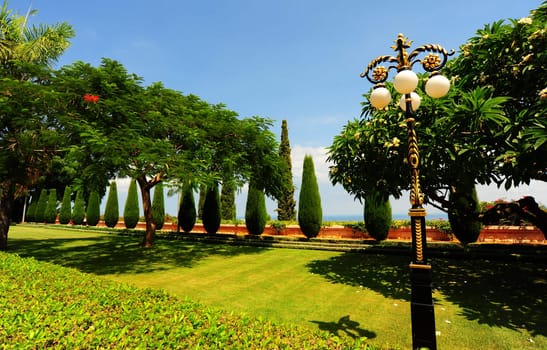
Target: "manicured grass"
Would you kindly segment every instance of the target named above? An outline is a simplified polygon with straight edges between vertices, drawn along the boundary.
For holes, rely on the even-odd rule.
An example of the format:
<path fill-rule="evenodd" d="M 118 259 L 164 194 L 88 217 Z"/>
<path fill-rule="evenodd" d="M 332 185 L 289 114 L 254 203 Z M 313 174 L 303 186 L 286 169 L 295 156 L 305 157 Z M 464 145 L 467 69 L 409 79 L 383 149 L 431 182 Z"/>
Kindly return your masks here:
<path fill-rule="evenodd" d="M 408 257 L 320 251 L 264 248 L 221 245 L 181 241 L 157 240 L 154 249 L 139 248 L 141 237 L 130 237 L 29 225 L 11 227 L 10 236 L 10 250 L 24 256 L 29 256 L 142 287 L 162 288 L 170 292 L 218 308 L 283 323 L 324 330 L 345 337 L 368 337 L 367 343 L 378 346 L 409 348 L 411 341 L 410 334 Z M 439 349 L 547 349 L 547 307 L 545 297 L 547 286 L 547 268 L 544 262 L 506 262 L 482 260 L 461 260 L 433 259 L 435 310 Z"/>

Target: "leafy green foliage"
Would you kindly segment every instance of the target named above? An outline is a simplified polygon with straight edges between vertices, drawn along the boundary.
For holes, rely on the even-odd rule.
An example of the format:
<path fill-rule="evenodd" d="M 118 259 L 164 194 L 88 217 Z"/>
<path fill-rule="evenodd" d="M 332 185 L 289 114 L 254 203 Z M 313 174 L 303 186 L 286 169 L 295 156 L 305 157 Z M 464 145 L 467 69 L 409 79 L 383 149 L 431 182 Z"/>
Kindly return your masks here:
<path fill-rule="evenodd" d="M 89 196 L 88 201 L 88 205 L 86 211 L 86 222 L 88 226 L 95 226 L 99 223 L 100 217 L 100 197 L 98 192 L 92 191 Z"/>
<path fill-rule="evenodd" d="M 196 222 L 196 208 L 193 190 L 191 185 L 184 186 L 180 204 L 177 218 L 178 220 L 178 225 L 182 228 L 184 232 L 191 232 Z"/>
<path fill-rule="evenodd" d="M 543 156 L 547 151 L 547 120 L 543 117 L 547 108 L 547 95 L 545 83 L 547 79 L 547 42 L 545 32 L 545 24 L 547 20 L 547 3 L 543 2 L 539 7 L 531 12 L 530 16 L 519 20 L 497 21 L 486 25 L 482 28 L 460 48 L 461 54 L 448 65 L 448 73 L 459 78 L 464 89 L 473 89 L 479 86 L 488 86 L 492 88 L 495 96 L 507 96 L 511 98 L 504 106 L 504 111 L 509 122 L 505 123 L 499 135 L 498 148 L 489 156 L 497 161 L 497 167 L 493 169 L 500 174 L 500 183 L 505 180 L 505 188 L 528 182 L 532 179 L 547 181 L 547 159 Z"/>
<path fill-rule="evenodd" d="M 180 348 L 182 343 L 185 348 L 215 349 L 222 348 L 262 348 L 267 349 L 290 348 L 327 348 L 331 349 L 354 348 L 368 349 L 361 341 L 343 340 L 325 332 L 317 333 L 294 327 L 276 325 L 262 319 L 236 316 L 231 313 L 205 307 L 188 299 L 183 300 L 164 291 L 141 289 L 124 284 L 116 283 L 55 265 L 22 258 L 11 254 L 0 253 L 0 287 L 4 292 L 5 297 L 0 299 L 2 314 L 0 321 L 0 341 L 6 349 L 31 347 L 44 348 L 140 348 L 144 345 L 148 348 Z"/>
<path fill-rule="evenodd" d="M 64 190 L 63 197 L 59 213 L 59 220 L 60 224 L 64 224 L 65 225 L 69 223 L 71 219 L 72 213 L 72 204 L 71 200 L 72 190 L 70 186 L 66 186 Z"/>
<path fill-rule="evenodd" d="M 254 182 L 250 182 L 248 190 L 248 194 L 246 203 L 245 220 L 246 227 L 249 233 L 253 235 L 258 235 L 262 234 L 265 228 L 266 223 L 268 215 L 266 208 L 265 196 L 262 190 L 255 187 Z"/>
<path fill-rule="evenodd" d="M 56 189 L 50 189 L 46 206 L 44 213 L 44 221 L 47 223 L 55 223 L 55 221 L 57 213 L 57 196 Z"/>
<path fill-rule="evenodd" d="M 0 14 L 0 26 L 2 34 L 2 45 L 0 45 L 0 73 L 3 94 L 0 98 L 0 189 L 0 249 L 6 249 L 11 218 L 10 213 L 16 199 L 23 191 L 19 191 L 36 184 L 41 177 L 51 169 L 54 159 L 58 157 L 58 152 L 65 141 L 55 120 L 50 116 L 51 106 L 57 99 L 57 94 L 47 83 L 49 76 L 48 65 L 57 59 L 69 45 L 69 40 L 75 33 L 68 24 L 29 26 L 28 16 L 22 16 L 8 9 L 8 2 L 4 1 Z M 44 212 L 39 214 L 42 223 Z"/>
<path fill-rule="evenodd" d="M 72 218 L 73 224 L 78 225 L 82 225 L 84 221 L 85 215 L 85 202 L 84 198 L 83 191 L 79 190 L 76 194 L 74 205 L 72 212 Z"/>
<path fill-rule="evenodd" d="M 115 227 L 118 222 L 119 218 L 119 207 L 118 196 L 117 185 L 116 181 L 111 181 L 109 189 L 109 193 L 107 199 L 104 216 L 105 225 L 110 228 Z"/>
<path fill-rule="evenodd" d="M 298 223 L 302 231 L 306 237 L 311 238 L 316 237 L 321 228 L 322 222 L 322 211 L 321 200 L 312 157 L 310 155 L 306 155 L 304 159 L 303 167 L 302 182 L 299 197 L 298 219 Z"/>
<path fill-rule="evenodd" d="M 385 198 L 382 194 L 374 193 L 367 193 L 365 196 L 364 217 L 365 225 L 367 231 L 370 235 L 378 241 L 386 240 L 391 226 L 392 216 L 392 212 L 389 198 Z"/>
<path fill-rule="evenodd" d="M 292 166 L 290 142 L 288 135 L 288 131 L 287 120 L 282 121 L 281 141 L 279 149 L 279 154 L 287 167 L 284 169 L 280 169 L 280 171 L 286 170 L 284 174 L 284 181 L 287 185 L 285 190 L 282 194 L 278 201 L 278 209 L 277 207 L 278 220 L 285 221 L 294 221 L 296 218 L 296 203 L 294 199 L 294 188 L 292 176 Z"/>
<path fill-rule="evenodd" d="M 40 194 L 36 208 L 35 218 L 36 222 L 42 223 L 45 222 L 45 213 L 47 205 L 48 197 L 47 191 L 46 189 L 42 189 L 40 193 Z"/>
<path fill-rule="evenodd" d="M 130 229 L 135 228 L 138 222 L 139 218 L 139 213 L 140 209 L 139 206 L 137 188 L 135 180 L 131 179 L 129 185 L 128 192 L 124 209 L 124 223 L 126 228 Z"/>
<path fill-rule="evenodd" d="M 163 226 L 165 221 L 165 214 L 164 193 L 164 189 L 163 182 L 159 182 L 159 183 L 155 185 L 153 198 L 152 205 L 153 219 L 156 226 L 156 229 L 160 230 Z"/>
<path fill-rule="evenodd" d="M 221 221 L 220 208 L 220 202 L 218 185 L 216 184 L 209 188 L 206 194 L 203 209 L 203 225 L 206 232 L 210 234 L 215 234 L 218 230 L 220 226 Z"/>

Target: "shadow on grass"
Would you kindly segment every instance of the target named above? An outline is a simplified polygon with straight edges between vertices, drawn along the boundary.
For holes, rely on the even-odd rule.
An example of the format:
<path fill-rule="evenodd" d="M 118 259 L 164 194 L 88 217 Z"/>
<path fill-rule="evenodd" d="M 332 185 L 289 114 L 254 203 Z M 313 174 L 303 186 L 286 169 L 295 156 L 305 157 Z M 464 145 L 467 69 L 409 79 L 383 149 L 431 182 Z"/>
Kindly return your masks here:
<path fill-rule="evenodd" d="M 224 256 L 228 257 L 243 254 L 260 253 L 261 249 L 250 247 L 209 244 L 174 240 L 156 240 L 152 248 L 144 248 L 139 244 L 143 241 L 141 236 L 100 235 L 92 237 L 71 238 L 26 239 L 10 238 L 9 251 L 16 253 L 23 257 L 33 257 L 38 260 L 49 262 L 67 267 L 71 267 L 84 272 L 100 275 L 122 273 L 146 273 L 165 270 L 175 267 L 191 267 L 202 259 L 214 255 Z"/>
<path fill-rule="evenodd" d="M 359 327 L 360 323 L 356 321 L 352 321 L 349 315 L 345 315 L 347 316 L 342 317 L 336 322 L 310 321 L 313 323 L 317 324 L 319 329 L 330 333 L 337 336 L 347 336 L 355 339 L 364 337 L 368 339 L 372 339 L 376 337 L 375 333 Z"/>
<path fill-rule="evenodd" d="M 504 327 L 515 330 L 526 329 L 533 336 L 539 335 L 547 336 L 547 269 L 545 262 L 505 262 L 474 259 L 468 260 L 454 260 L 437 258 L 431 260 L 433 271 L 433 288 L 445 296 L 446 300 L 461 307 L 463 316 L 469 320 L 495 327 Z M 354 286 L 363 286 L 390 298 L 410 301 L 409 257 L 359 254 L 355 253 L 347 253 L 325 260 L 316 260 L 307 265 L 311 272 L 319 274 L 332 283 L 341 283 Z"/>

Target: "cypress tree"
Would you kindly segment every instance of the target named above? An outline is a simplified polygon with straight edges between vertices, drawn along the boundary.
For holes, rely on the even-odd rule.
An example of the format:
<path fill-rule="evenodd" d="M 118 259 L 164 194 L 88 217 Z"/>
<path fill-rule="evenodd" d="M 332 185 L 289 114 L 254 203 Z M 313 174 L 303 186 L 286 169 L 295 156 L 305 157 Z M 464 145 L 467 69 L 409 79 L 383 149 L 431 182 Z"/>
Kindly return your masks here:
<path fill-rule="evenodd" d="M 224 220 L 230 220 L 232 221 L 236 219 L 235 191 L 235 185 L 232 179 L 223 181 L 221 192 L 221 218 Z"/>
<path fill-rule="evenodd" d="M 389 196 L 387 197 L 379 193 L 373 192 L 365 194 L 364 219 L 366 228 L 371 237 L 378 241 L 381 241 L 386 239 L 388 235 L 392 220 L 392 212 L 389 200 Z"/>
<path fill-rule="evenodd" d="M 253 235 L 258 235 L 263 234 L 267 219 L 267 214 L 265 198 L 264 192 L 256 187 L 252 180 L 249 185 L 247 200 L 246 204 L 245 219 L 246 226 L 249 233 Z"/>
<path fill-rule="evenodd" d="M 165 216 L 164 193 L 164 189 L 163 182 L 159 182 L 154 186 L 154 190 L 152 206 L 153 218 L 157 230 L 161 230 L 165 222 Z"/>
<path fill-rule="evenodd" d="M 56 189 L 50 189 L 48 198 L 46 206 L 44 213 L 44 221 L 47 223 L 55 223 L 55 221 L 57 213 L 57 202 Z"/>
<path fill-rule="evenodd" d="M 312 157 L 310 155 L 306 155 L 304 159 L 303 168 L 301 189 L 300 189 L 298 213 L 298 222 L 301 229 L 305 236 L 309 238 L 316 237 L 321 229 L 322 221 L 322 211 L 321 200 Z"/>
<path fill-rule="evenodd" d="M 458 186 L 452 186 L 453 190 L 449 193 L 449 203 L 450 207 L 448 211 L 448 217 L 451 228 L 455 236 L 462 244 L 466 244 L 476 242 L 480 234 L 483 225 L 479 219 L 480 209 L 476 188 L 474 184 L 464 185 L 466 184 L 461 184 Z"/>
<path fill-rule="evenodd" d="M 64 192 L 60 210 L 59 213 L 59 223 L 65 225 L 69 223 L 72 215 L 71 210 L 71 199 L 72 191 L 70 186 L 66 186 L 64 190 Z"/>
<path fill-rule="evenodd" d="M 109 193 L 105 207 L 104 220 L 106 226 L 111 228 L 115 227 L 118 222 L 119 218 L 119 205 L 118 198 L 117 185 L 116 181 L 111 181 L 109 189 Z"/>
<path fill-rule="evenodd" d="M 83 191 L 79 190 L 76 195 L 75 201 L 72 213 L 72 220 L 73 224 L 78 225 L 82 225 L 84 221 L 85 215 L 85 203 L 83 195 Z"/>
<path fill-rule="evenodd" d="M 214 234 L 218 231 L 221 222 L 220 207 L 219 189 L 217 184 L 213 184 L 207 191 L 204 202 L 203 209 L 203 225 L 206 232 L 210 234 Z"/>
<path fill-rule="evenodd" d="M 88 200 L 88 204 L 86 212 L 86 221 L 88 226 L 95 226 L 99 223 L 100 217 L 100 196 L 98 192 L 92 191 L 89 196 Z"/>
<path fill-rule="evenodd" d="M 126 201 L 124 209 L 124 223 L 127 229 L 131 229 L 135 228 L 138 222 L 139 218 L 139 210 L 140 210 L 139 206 L 137 189 L 135 180 L 131 179 L 129 187 Z"/>
<path fill-rule="evenodd" d="M 199 192 L 198 205 L 198 218 L 202 220 L 203 220 L 203 209 L 205 200 L 207 193 L 207 188 L 205 185 L 201 185 L 200 188 Z"/>
<path fill-rule="evenodd" d="M 177 218 L 179 227 L 183 228 L 183 231 L 187 233 L 191 232 L 196 222 L 197 213 L 196 212 L 194 195 L 193 190 L 191 185 L 185 185 L 182 191 L 182 195 Z"/>
<path fill-rule="evenodd" d="M 279 198 L 277 211 L 278 213 L 278 220 L 283 221 L 294 221 L 296 218 L 296 214 L 295 210 L 296 204 L 294 197 L 294 188 L 292 176 L 292 170 L 291 149 L 288 134 L 287 120 L 282 120 L 282 126 L 281 139 L 279 151 L 280 156 L 287 166 L 287 170 L 286 174 L 283 174 L 284 178 L 284 182 L 288 184 L 286 192 L 283 193 L 281 198 Z"/>
<path fill-rule="evenodd" d="M 36 222 L 35 213 L 36 213 L 37 203 L 38 201 L 36 197 L 37 194 L 35 193 L 32 197 L 32 199 L 27 209 L 26 216 L 26 221 L 29 222 Z"/>
<path fill-rule="evenodd" d="M 46 189 L 42 189 L 40 193 L 40 194 L 36 208 L 35 217 L 35 221 L 39 223 L 41 223 L 45 222 L 45 212 L 47 204 L 47 199 L 48 194 Z"/>

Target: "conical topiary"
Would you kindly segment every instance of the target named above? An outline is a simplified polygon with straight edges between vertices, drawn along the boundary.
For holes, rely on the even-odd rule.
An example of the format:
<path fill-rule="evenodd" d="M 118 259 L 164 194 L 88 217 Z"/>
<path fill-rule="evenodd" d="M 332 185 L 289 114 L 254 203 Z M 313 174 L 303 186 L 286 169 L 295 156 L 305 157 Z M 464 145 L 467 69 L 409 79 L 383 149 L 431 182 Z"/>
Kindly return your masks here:
<path fill-rule="evenodd" d="M 392 220 L 392 212 L 388 195 L 387 197 L 378 193 L 372 192 L 365 194 L 364 219 L 366 228 L 371 237 L 378 241 L 381 241 L 386 239 L 388 235 Z"/>
<path fill-rule="evenodd" d="M 76 195 L 75 201 L 72 213 L 72 220 L 73 224 L 78 225 L 82 225 L 84 221 L 85 215 L 85 203 L 83 195 L 83 191 L 79 190 Z"/>
<path fill-rule="evenodd" d="M 64 190 L 64 192 L 60 210 L 59 213 L 59 220 L 60 224 L 66 225 L 66 224 L 70 223 L 71 218 L 72 214 L 71 205 L 71 197 L 72 193 L 71 188 L 70 186 L 66 186 Z"/>
<path fill-rule="evenodd" d="M 38 200 L 36 196 L 38 194 L 34 194 L 27 209 L 26 214 L 26 221 L 29 222 L 36 222 L 35 214 L 36 212 L 37 204 Z"/>
<path fill-rule="evenodd" d="M 312 157 L 309 155 L 305 155 L 303 166 L 302 181 L 299 197 L 298 220 L 301 230 L 305 236 L 309 238 L 316 237 L 321 229 L 322 221 L 322 213 L 321 200 Z"/>
<path fill-rule="evenodd" d="M 111 181 L 109 188 L 109 193 L 105 207 L 104 220 L 106 226 L 111 228 L 115 227 L 118 222 L 119 218 L 119 205 L 118 198 L 117 185 L 116 181 Z"/>
<path fill-rule="evenodd" d="M 56 189 L 50 189 L 48 198 L 46 206 L 44 213 L 44 221 L 47 223 L 55 223 L 57 212 L 57 200 Z"/>
<path fill-rule="evenodd" d="M 89 196 L 87 209 L 86 212 L 86 222 L 88 226 L 95 226 L 99 223 L 100 217 L 100 197 L 98 192 L 92 191 Z"/>
<path fill-rule="evenodd" d="M 287 189 L 278 200 L 277 217 L 279 221 L 294 221 L 296 218 L 296 203 L 294 197 L 294 189 L 292 175 L 292 170 L 291 149 L 288 134 L 288 130 L 287 121 L 283 119 L 282 123 L 281 140 L 279 148 L 279 156 L 282 158 L 286 165 L 286 172 L 283 174 L 284 180 L 287 184 Z"/>
<path fill-rule="evenodd" d="M 476 242 L 480 234 L 483 225 L 479 219 L 480 208 L 475 185 L 461 186 L 453 186 L 449 196 L 449 203 L 448 217 L 451 228 L 455 236 L 462 244 L 466 244 Z"/>
<path fill-rule="evenodd" d="M 45 212 L 47 204 L 48 195 L 46 189 L 42 189 L 40 193 L 40 194 L 36 208 L 35 217 L 36 222 L 41 223 L 45 222 Z"/>
<path fill-rule="evenodd" d="M 128 191 L 127 197 L 124 209 L 124 223 L 127 229 L 131 229 L 135 228 L 138 222 L 139 218 L 139 206 L 137 189 L 135 180 L 131 179 L 129 186 Z"/>
<path fill-rule="evenodd" d="M 205 197 L 203 208 L 203 225 L 206 232 L 210 234 L 215 234 L 218 230 L 220 226 L 221 221 L 220 208 L 220 202 L 218 185 L 214 183 L 208 190 Z"/>
<path fill-rule="evenodd" d="M 245 223 L 249 234 L 256 235 L 261 235 L 264 231 L 267 219 L 267 214 L 265 198 L 264 192 L 256 187 L 252 181 L 249 185 L 246 205 L 245 218 Z"/>
<path fill-rule="evenodd" d="M 154 186 L 154 190 L 152 206 L 153 218 L 157 230 L 161 230 L 165 222 L 165 216 L 164 195 L 163 182 L 159 182 Z"/>
<path fill-rule="evenodd" d="M 182 192 L 181 202 L 179 208 L 177 219 L 178 219 L 178 225 L 187 233 L 191 232 L 196 222 L 197 215 L 193 190 L 190 185 L 185 185 Z"/>

